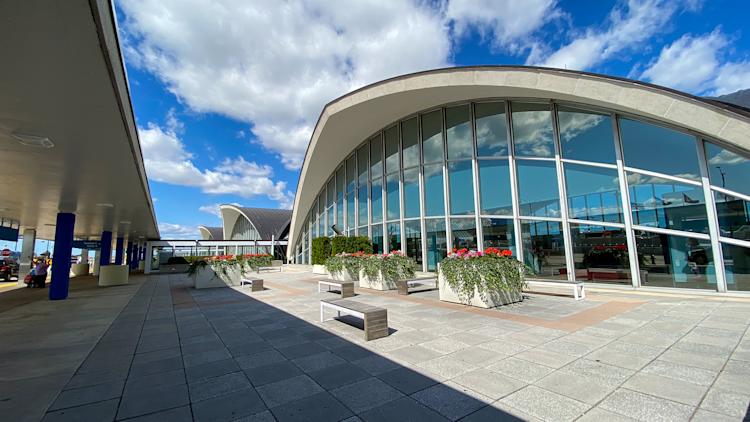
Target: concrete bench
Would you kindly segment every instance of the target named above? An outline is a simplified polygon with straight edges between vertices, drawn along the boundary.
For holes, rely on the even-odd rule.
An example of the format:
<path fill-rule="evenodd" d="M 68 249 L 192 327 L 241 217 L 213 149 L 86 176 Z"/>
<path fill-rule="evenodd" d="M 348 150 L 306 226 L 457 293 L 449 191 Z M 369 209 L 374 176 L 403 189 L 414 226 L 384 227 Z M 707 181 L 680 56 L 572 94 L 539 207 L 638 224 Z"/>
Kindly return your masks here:
<path fill-rule="evenodd" d="M 270 266 L 264 266 L 258 267 L 257 272 L 259 273 L 262 271 L 277 271 L 281 272 L 283 267 L 283 261 L 281 260 L 273 260 Z"/>
<path fill-rule="evenodd" d="M 330 280 L 318 280 L 318 293 L 322 292 L 322 287 L 327 285 L 329 292 L 332 287 L 340 292 L 341 298 L 354 297 L 354 283 L 350 281 L 338 281 L 328 279 Z"/>
<path fill-rule="evenodd" d="M 387 309 L 365 304 L 349 299 L 325 299 L 320 301 L 320 321 L 323 322 L 334 318 L 324 319 L 324 309 L 330 309 L 336 311 L 339 318 L 343 314 L 354 316 L 362 319 L 364 323 L 364 329 L 365 341 L 368 341 L 388 336 Z"/>
<path fill-rule="evenodd" d="M 408 289 L 418 286 L 426 285 L 430 285 L 432 289 L 438 289 L 438 283 L 436 277 L 426 277 L 422 278 L 418 278 L 405 280 L 396 280 L 397 291 L 399 295 L 408 295 L 411 291 Z"/>
<path fill-rule="evenodd" d="M 529 285 L 534 285 L 555 287 L 559 287 L 572 288 L 575 300 L 582 300 L 586 298 L 585 292 L 584 283 L 579 281 L 574 282 L 564 281 L 548 281 L 532 280 L 528 280 L 527 283 Z"/>
<path fill-rule="evenodd" d="M 240 282 L 240 286 L 249 285 L 251 286 L 251 290 L 252 292 L 263 291 L 264 288 L 263 283 L 263 279 L 255 278 L 241 278 Z"/>

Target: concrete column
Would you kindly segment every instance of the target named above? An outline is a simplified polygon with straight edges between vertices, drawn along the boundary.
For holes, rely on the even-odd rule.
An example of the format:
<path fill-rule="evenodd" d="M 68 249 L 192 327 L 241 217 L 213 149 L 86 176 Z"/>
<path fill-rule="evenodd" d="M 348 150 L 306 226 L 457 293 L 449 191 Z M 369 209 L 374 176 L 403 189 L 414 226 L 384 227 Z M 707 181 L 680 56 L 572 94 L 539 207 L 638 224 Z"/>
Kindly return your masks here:
<path fill-rule="evenodd" d="M 34 229 L 25 229 L 23 232 L 23 239 L 21 255 L 19 261 L 19 269 L 18 284 L 24 284 L 24 277 L 30 272 L 34 255 L 34 252 L 36 232 Z"/>
<path fill-rule="evenodd" d="M 122 265 L 123 261 L 124 243 L 124 238 L 122 237 L 117 237 L 116 240 L 115 252 L 114 265 Z"/>
<path fill-rule="evenodd" d="M 105 266 L 110 265 L 111 261 L 112 235 L 112 231 L 103 231 L 101 237 L 101 245 L 100 260 L 99 262 L 100 266 Z M 97 269 L 97 275 L 99 272 L 97 267 Z"/>
<path fill-rule="evenodd" d="M 66 299 L 68 295 L 68 290 L 71 264 L 72 248 L 75 219 L 75 215 L 71 213 L 58 213 L 56 224 L 53 254 L 53 264 L 51 269 L 52 275 L 49 296 L 49 300 L 59 300 Z"/>
<path fill-rule="evenodd" d="M 87 249 L 81 249 L 81 263 L 84 264 L 88 264 L 89 252 L 89 250 Z"/>
<path fill-rule="evenodd" d="M 95 253 L 93 262 L 92 275 L 98 275 L 101 257 L 101 251 L 99 250 L 95 250 Z"/>

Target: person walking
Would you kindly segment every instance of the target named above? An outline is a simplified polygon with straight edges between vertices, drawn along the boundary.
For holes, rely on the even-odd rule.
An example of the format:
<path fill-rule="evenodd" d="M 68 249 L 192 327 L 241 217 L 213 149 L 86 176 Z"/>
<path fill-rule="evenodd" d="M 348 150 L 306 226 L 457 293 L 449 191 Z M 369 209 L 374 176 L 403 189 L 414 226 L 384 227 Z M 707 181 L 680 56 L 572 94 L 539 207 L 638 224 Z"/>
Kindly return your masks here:
<path fill-rule="evenodd" d="M 40 259 L 37 264 L 34 268 L 34 273 L 33 278 L 35 287 L 44 288 L 46 287 L 46 282 L 48 266 L 46 259 Z"/>

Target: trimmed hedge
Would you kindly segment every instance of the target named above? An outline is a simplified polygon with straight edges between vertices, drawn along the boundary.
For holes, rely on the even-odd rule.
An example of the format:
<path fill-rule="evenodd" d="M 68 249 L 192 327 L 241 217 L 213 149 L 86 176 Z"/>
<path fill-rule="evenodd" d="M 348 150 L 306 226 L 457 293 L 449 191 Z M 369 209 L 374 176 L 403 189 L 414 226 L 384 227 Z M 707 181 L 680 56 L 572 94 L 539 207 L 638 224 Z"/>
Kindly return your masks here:
<path fill-rule="evenodd" d="M 314 265 L 324 265 L 326 260 L 331 256 L 331 242 L 329 237 L 319 237 L 313 239 L 311 247 L 312 263 Z"/>
<path fill-rule="evenodd" d="M 372 243 L 367 236 L 336 236 L 332 238 L 326 237 L 319 237 L 312 240 L 312 265 L 324 265 L 326 260 L 330 257 L 343 252 L 350 253 L 363 252 L 370 255 L 373 251 Z"/>

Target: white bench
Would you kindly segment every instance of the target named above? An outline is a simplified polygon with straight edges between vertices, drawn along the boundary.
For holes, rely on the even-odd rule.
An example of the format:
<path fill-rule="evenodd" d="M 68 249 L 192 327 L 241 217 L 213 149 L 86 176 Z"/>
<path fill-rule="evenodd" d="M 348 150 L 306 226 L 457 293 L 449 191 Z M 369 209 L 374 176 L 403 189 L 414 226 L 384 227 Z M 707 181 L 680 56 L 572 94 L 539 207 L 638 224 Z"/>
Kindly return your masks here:
<path fill-rule="evenodd" d="M 240 283 L 240 287 L 241 287 L 245 285 L 250 285 L 251 287 L 251 291 L 255 292 L 258 291 L 263 291 L 264 287 L 263 286 L 263 279 L 255 278 L 241 278 Z"/>
<path fill-rule="evenodd" d="M 414 287 L 421 286 L 428 286 L 433 289 L 438 289 L 438 282 L 436 277 L 425 277 L 423 278 L 419 278 L 404 280 L 397 280 L 396 283 L 399 296 L 400 295 L 407 295 L 410 293 L 409 289 Z"/>
<path fill-rule="evenodd" d="M 549 281 L 531 280 L 527 280 L 527 285 L 535 285 L 555 287 L 572 287 L 575 300 L 582 300 L 586 298 L 584 283 L 579 281 L 574 282 L 562 281 Z"/>
<path fill-rule="evenodd" d="M 365 341 L 367 341 L 388 336 L 389 331 L 388 326 L 386 309 L 366 304 L 349 299 L 326 299 L 320 301 L 320 319 L 321 323 L 334 318 L 325 319 L 324 312 L 325 308 L 335 310 L 339 318 L 342 314 L 354 316 L 363 320 L 364 326 Z"/>
<path fill-rule="evenodd" d="M 332 286 L 335 290 L 339 290 L 342 298 L 350 297 L 354 297 L 354 283 L 350 281 L 349 282 L 333 280 L 318 280 L 318 293 L 322 292 L 323 285 L 328 287 L 327 291 L 330 291 Z"/>
<path fill-rule="evenodd" d="M 258 267 L 257 272 L 259 273 L 262 271 L 272 271 L 277 270 L 281 273 L 283 265 L 283 260 L 273 260 L 270 266 L 264 266 Z"/>

